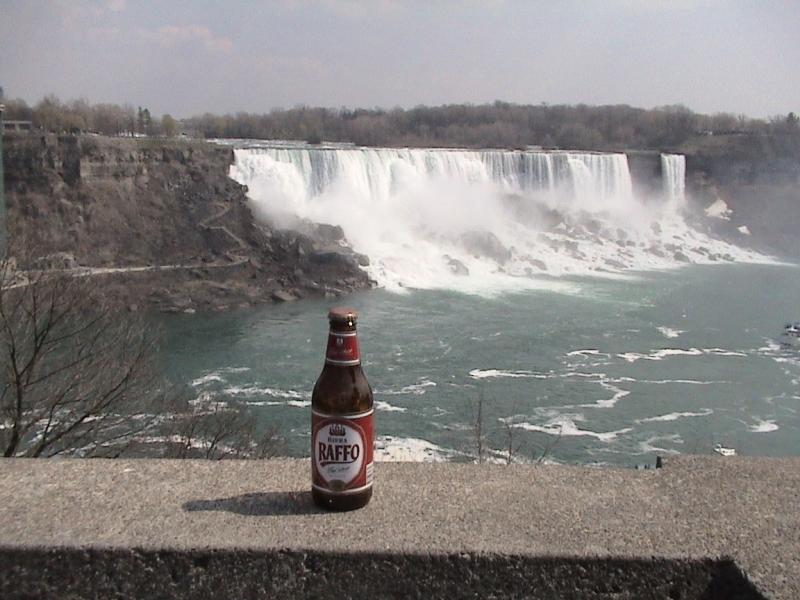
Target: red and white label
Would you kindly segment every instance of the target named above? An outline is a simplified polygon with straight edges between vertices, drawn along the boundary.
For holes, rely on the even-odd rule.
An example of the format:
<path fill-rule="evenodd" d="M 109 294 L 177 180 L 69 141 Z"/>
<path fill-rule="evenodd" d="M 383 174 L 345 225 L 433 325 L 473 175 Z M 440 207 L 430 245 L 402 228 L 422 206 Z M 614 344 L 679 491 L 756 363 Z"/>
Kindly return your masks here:
<path fill-rule="evenodd" d="M 360 364 L 360 354 L 357 335 L 356 331 L 342 332 L 330 331 L 328 341 L 326 352 L 326 363 L 338 366 L 354 366 Z"/>
<path fill-rule="evenodd" d="M 312 482 L 314 487 L 327 492 L 350 493 L 359 492 L 371 486 L 373 477 L 373 447 L 374 439 L 373 410 L 354 415 L 344 416 L 327 415 L 312 409 Z"/>

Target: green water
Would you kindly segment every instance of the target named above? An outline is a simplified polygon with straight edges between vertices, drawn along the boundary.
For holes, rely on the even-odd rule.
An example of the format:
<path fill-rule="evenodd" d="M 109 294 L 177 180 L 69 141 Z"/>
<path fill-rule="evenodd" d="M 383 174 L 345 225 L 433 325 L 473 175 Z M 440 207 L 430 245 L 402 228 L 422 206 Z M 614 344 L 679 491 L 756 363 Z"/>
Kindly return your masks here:
<path fill-rule="evenodd" d="M 341 300 L 360 311 L 359 331 L 365 371 L 375 391 L 379 455 L 422 460 L 471 460 L 476 448 L 474 428 L 479 397 L 488 459 L 503 460 L 510 436 L 516 460 L 536 460 L 546 448 L 548 460 L 573 463 L 633 465 L 652 462 L 657 454 L 712 452 L 716 444 L 735 449 L 740 455 L 800 455 L 800 353 L 780 348 L 777 340 L 784 322 L 800 318 L 800 270 L 791 266 L 730 265 L 645 273 L 623 280 L 574 280 L 574 292 L 537 291 L 489 298 L 442 291 L 421 291 L 397 294 L 375 289 Z M 310 414 L 310 392 L 322 365 L 327 330 L 326 313 L 331 301 L 305 301 L 221 314 L 164 316 L 163 362 L 171 379 L 189 386 L 200 403 L 223 402 L 239 410 L 253 411 L 262 423 L 276 425 L 287 439 L 291 455 L 307 455 Z"/>

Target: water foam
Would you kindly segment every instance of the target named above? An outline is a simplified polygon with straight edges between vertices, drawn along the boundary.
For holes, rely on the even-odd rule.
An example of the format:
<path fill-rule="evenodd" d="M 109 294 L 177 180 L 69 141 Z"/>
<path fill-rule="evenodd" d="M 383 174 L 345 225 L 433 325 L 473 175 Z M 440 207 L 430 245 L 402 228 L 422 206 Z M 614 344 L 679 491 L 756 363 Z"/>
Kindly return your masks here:
<path fill-rule="evenodd" d="M 779 427 L 775 420 L 763 420 L 759 419 L 757 423 L 749 427 L 749 431 L 756 433 L 766 433 L 775 431 L 779 429 Z"/>
<path fill-rule="evenodd" d="M 584 357 L 595 356 L 608 358 L 611 356 L 609 354 L 602 352 L 596 349 L 583 349 L 571 351 L 566 354 L 567 357 L 578 356 Z"/>
<path fill-rule="evenodd" d="M 190 384 L 194 387 L 200 387 L 213 382 L 225 382 L 224 378 L 217 372 L 213 372 L 195 379 Z"/>
<path fill-rule="evenodd" d="M 598 400 L 594 403 L 586 406 L 596 406 L 602 408 L 611 408 L 615 406 L 619 400 L 629 395 L 632 392 L 620 388 L 614 385 L 607 380 L 600 379 L 599 383 L 603 388 L 612 392 L 613 396 L 608 399 L 602 399 Z"/>
<path fill-rule="evenodd" d="M 386 412 L 406 412 L 407 408 L 396 406 L 384 401 L 375 401 L 375 409 Z"/>
<path fill-rule="evenodd" d="M 269 144 L 262 147 L 236 148 L 230 176 L 247 187 L 255 214 L 280 226 L 291 226 L 298 218 L 341 226 L 354 249 L 370 257 L 369 274 L 385 288 L 398 291 L 408 288 L 449 289 L 486 294 L 502 291 L 544 288 L 574 293 L 577 285 L 556 279 L 564 275 L 615 276 L 627 270 L 672 268 L 689 262 L 709 264 L 723 260 L 766 262 L 764 257 L 711 238 L 689 227 L 681 216 L 682 202 L 635 198 L 626 155 L 579 152 L 487 151 L 366 148 L 318 148 Z M 681 160 L 667 155 L 664 172 L 670 178 L 669 197 L 680 198 Z"/>
<path fill-rule="evenodd" d="M 645 418 L 637 420 L 637 423 L 654 422 L 664 422 L 675 421 L 682 418 L 699 417 L 708 416 L 714 412 L 710 409 L 705 408 L 698 412 L 685 411 L 683 412 L 674 412 L 657 416 Z"/>
<path fill-rule="evenodd" d="M 685 330 L 675 329 L 664 326 L 657 327 L 657 329 L 664 337 L 669 338 L 676 338 L 686 331 Z"/>
<path fill-rule="evenodd" d="M 441 447 L 429 441 L 417 438 L 388 436 L 377 436 L 374 447 L 374 460 L 379 461 L 412 462 L 444 462 L 455 456 L 456 452 Z"/>
<path fill-rule="evenodd" d="M 469 376 L 474 379 L 503 378 L 523 378 L 548 379 L 547 375 L 531 372 L 533 371 L 521 370 L 515 371 L 495 369 L 474 369 L 469 372 Z"/>
<path fill-rule="evenodd" d="M 709 355 L 731 357 L 745 357 L 748 355 L 742 351 L 729 350 L 721 348 L 693 348 L 688 349 L 674 348 L 666 348 L 652 351 L 648 353 L 644 353 L 630 352 L 617 354 L 617 357 L 624 359 L 627 362 L 633 363 L 639 360 L 658 361 L 677 356 L 698 356 Z"/>
<path fill-rule="evenodd" d="M 549 420 L 542 425 L 535 424 L 527 422 L 511 423 L 512 427 L 530 431 L 535 431 L 545 433 L 550 435 L 567 437 L 576 436 L 586 436 L 595 438 L 603 442 L 610 442 L 615 440 L 618 436 L 631 431 L 631 428 L 624 428 L 617 430 L 605 432 L 597 432 L 590 430 L 579 428 L 574 421 L 583 421 L 582 415 L 559 415 Z"/>
<path fill-rule="evenodd" d="M 389 389 L 375 390 L 375 394 L 382 395 L 425 395 L 427 388 L 436 387 L 437 383 L 422 376 L 417 383 L 404 386 L 399 389 Z"/>
<path fill-rule="evenodd" d="M 704 212 L 709 218 L 716 218 L 724 220 L 730 220 L 731 210 L 725 202 L 721 198 L 717 198 L 714 203 L 707 207 Z"/>
<path fill-rule="evenodd" d="M 643 441 L 639 442 L 638 447 L 641 454 L 666 454 L 673 455 L 680 454 L 680 451 L 675 449 L 656 445 L 657 442 L 666 442 L 670 444 L 684 444 L 683 440 L 679 434 L 672 434 L 668 435 L 654 435 Z"/>
<path fill-rule="evenodd" d="M 259 401 L 248 400 L 243 402 L 249 406 L 286 406 L 298 408 L 306 408 L 312 405 L 310 400 L 295 400 L 273 401 L 269 401 L 265 400 Z"/>
<path fill-rule="evenodd" d="M 251 397 L 268 396 L 291 400 L 303 400 L 310 399 L 311 393 L 307 391 L 285 390 L 277 388 L 267 387 L 260 387 L 256 385 L 250 385 L 246 386 L 231 386 L 224 388 L 223 393 L 233 396 L 242 397 Z"/>
<path fill-rule="evenodd" d="M 223 383 L 227 381 L 222 375 L 233 373 L 240 373 L 250 371 L 250 367 L 223 367 L 213 371 L 209 372 L 204 375 L 193 380 L 190 384 L 194 387 L 201 387 L 211 383 Z"/>

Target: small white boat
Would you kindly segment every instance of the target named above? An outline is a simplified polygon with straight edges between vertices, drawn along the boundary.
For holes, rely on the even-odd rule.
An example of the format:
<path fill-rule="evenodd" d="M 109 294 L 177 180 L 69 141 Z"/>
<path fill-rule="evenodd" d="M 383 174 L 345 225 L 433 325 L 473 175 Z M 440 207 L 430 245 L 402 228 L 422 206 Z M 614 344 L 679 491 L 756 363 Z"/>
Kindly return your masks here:
<path fill-rule="evenodd" d="M 796 322 L 786 324 L 780 338 L 781 346 L 796 348 L 800 347 L 800 321 L 794 321 Z"/>
<path fill-rule="evenodd" d="M 733 448 L 729 448 L 725 447 L 718 443 L 714 447 L 714 451 L 718 453 L 723 456 L 735 456 L 737 451 Z"/>

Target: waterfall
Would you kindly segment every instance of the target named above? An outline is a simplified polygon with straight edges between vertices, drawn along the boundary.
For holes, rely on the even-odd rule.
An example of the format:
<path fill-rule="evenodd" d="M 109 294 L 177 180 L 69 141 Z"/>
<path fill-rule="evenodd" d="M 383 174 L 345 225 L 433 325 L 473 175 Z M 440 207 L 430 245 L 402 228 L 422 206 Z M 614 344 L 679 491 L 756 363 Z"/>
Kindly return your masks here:
<path fill-rule="evenodd" d="M 681 207 L 685 202 L 685 159 L 684 155 L 670 154 L 661 154 L 661 163 L 664 192 L 668 202 Z"/>
<path fill-rule="evenodd" d="M 235 159 L 229 176 L 248 187 L 248 195 L 256 215 L 279 226 L 288 226 L 298 218 L 341 226 L 354 249 L 370 257 L 369 274 L 387 289 L 444 288 L 486 294 L 505 290 L 539 288 L 572 289 L 559 275 L 618 276 L 623 270 L 673 267 L 686 262 L 713 262 L 723 255 L 747 260 L 746 253 L 688 228 L 679 211 L 683 190 L 683 156 L 662 155 L 666 184 L 673 202 L 656 205 L 636 199 L 625 154 L 583 152 L 364 148 L 250 142 L 244 147 L 234 145 Z"/>

